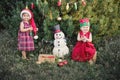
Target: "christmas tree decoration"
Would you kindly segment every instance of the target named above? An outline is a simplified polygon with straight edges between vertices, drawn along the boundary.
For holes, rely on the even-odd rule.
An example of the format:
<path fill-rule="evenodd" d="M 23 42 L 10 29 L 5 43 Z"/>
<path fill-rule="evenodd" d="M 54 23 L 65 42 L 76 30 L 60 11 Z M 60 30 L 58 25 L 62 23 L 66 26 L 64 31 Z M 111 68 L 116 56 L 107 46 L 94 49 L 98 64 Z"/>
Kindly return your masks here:
<path fill-rule="evenodd" d="M 58 58 L 62 58 L 67 54 L 69 53 L 69 50 L 66 44 L 66 41 L 64 33 L 60 30 L 60 25 L 59 24 L 55 26 L 54 27 L 55 31 L 54 32 L 54 40 L 55 38 L 54 42 L 53 55 L 57 56 Z"/>
<path fill-rule="evenodd" d="M 62 62 L 62 59 L 58 59 L 58 62 Z"/>
<path fill-rule="evenodd" d="M 50 19 L 51 21 L 53 18 L 51 9 L 49 13 Z"/>
<path fill-rule="evenodd" d="M 49 3 L 45 0 L 44 3 L 47 4 Z"/>
<path fill-rule="evenodd" d="M 67 60 L 62 60 L 58 62 L 58 66 L 61 67 L 69 63 L 68 62 Z"/>
<path fill-rule="evenodd" d="M 62 61 L 64 65 L 68 64 L 68 61 L 66 60 L 64 60 Z"/>
<path fill-rule="evenodd" d="M 69 3 L 67 3 L 66 8 L 67 11 L 69 8 Z"/>
<path fill-rule="evenodd" d="M 33 1 L 31 4 L 31 9 L 34 9 L 35 7 Z"/>
<path fill-rule="evenodd" d="M 64 63 L 63 62 L 59 62 L 58 65 L 60 67 L 64 66 Z"/>
<path fill-rule="evenodd" d="M 57 5 L 58 7 L 61 6 L 61 0 L 58 0 Z"/>
<path fill-rule="evenodd" d="M 26 5 L 25 9 L 28 9 L 28 5 Z"/>
<path fill-rule="evenodd" d="M 49 3 L 45 0 L 44 2 L 46 6 L 48 4 Z"/>
<path fill-rule="evenodd" d="M 60 21 L 63 19 L 59 16 L 58 18 L 57 16 L 57 20 Z"/>
<path fill-rule="evenodd" d="M 82 0 L 82 5 L 85 6 L 86 6 L 86 1 L 84 0 Z"/>
<path fill-rule="evenodd" d="M 77 2 L 75 2 L 74 5 L 75 10 L 77 10 Z"/>
<path fill-rule="evenodd" d="M 39 4 L 38 0 L 36 0 L 36 4 L 38 5 Z"/>

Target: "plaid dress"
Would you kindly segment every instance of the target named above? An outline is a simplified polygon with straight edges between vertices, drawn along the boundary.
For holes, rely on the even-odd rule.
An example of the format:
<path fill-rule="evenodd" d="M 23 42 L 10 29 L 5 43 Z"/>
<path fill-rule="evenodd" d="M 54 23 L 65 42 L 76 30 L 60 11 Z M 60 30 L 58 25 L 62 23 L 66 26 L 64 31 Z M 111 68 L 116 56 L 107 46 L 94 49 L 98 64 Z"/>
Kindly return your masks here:
<path fill-rule="evenodd" d="M 33 51 L 34 49 L 34 43 L 33 38 L 34 37 L 30 36 L 30 32 L 29 31 L 25 32 L 21 32 L 19 29 L 18 34 L 18 50 L 23 51 Z M 23 22 L 24 26 L 24 28 L 29 28 L 30 26 L 30 24 Z"/>

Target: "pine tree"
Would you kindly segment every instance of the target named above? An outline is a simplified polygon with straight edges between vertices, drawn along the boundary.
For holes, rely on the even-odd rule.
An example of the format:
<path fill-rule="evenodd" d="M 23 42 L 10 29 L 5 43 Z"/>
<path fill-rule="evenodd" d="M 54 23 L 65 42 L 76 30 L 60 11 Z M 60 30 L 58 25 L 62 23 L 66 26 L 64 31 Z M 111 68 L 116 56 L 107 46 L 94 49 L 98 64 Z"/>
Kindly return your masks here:
<path fill-rule="evenodd" d="M 79 30 L 79 19 L 84 18 L 86 17 L 90 19 L 91 25 L 91 30 L 93 33 L 93 38 L 95 41 L 96 42 L 100 40 L 100 37 L 102 37 L 106 39 L 114 34 L 116 34 L 118 33 L 120 28 L 118 27 L 120 26 L 119 23 L 120 19 L 119 18 L 119 2 L 116 0 L 117 1 L 111 0 L 104 0 L 106 1 L 98 0 L 86 0 L 86 5 L 82 4 L 82 0 L 48 0 L 38 0 L 38 11 L 42 14 L 41 17 L 43 17 L 44 15 L 43 24 L 44 37 L 45 39 L 49 39 L 53 38 L 51 37 L 53 33 L 51 31 L 54 25 L 59 24 L 61 25 L 61 29 L 65 32 L 67 38 L 68 37 L 73 37 L 70 39 L 73 39 L 74 35 L 76 35 Z M 59 7 L 57 3 L 60 1 L 61 1 L 61 5 Z M 57 18 L 60 17 L 63 19 L 60 21 L 58 21 Z M 76 9 L 75 7 L 75 2 L 77 7 Z M 67 7 L 68 5 L 68 9 Z"/>
<path fill-rule="evenodd" d="M 53 36 L 54 32 L 53 28 L 56 24 L 60 24 L 61 28 L 61 29 L 65 34 L 66 37 L 71 44 L 75 43 L 76 37 L 79 30 L 79 19 L 83 18 L 87 18 L 86 17 L 90 19 L 91 26 L 91 30 L 93 34 L 93 41 L 97 44 L 100 40 L 105 39 L 107 39 L 112 36 L 120 33 L 120 26 L 119 21 L 120 23 L 120 17 L 119 12 L 120 14 L 119 8 L 120 10 L 120 4 L 119 0 L 103 0 L 105 1 L 99 0 L 25 0 L 19 0 L 21 1 L 16 1 L 14 4 L 14 6 L 10 5 L 12 6 L 10 10 L 8 15 L 2 17 L 0 23 L 6 27 L 4 28 L 8 28 L 8 26 L 11 30 L 11 33 L 16 30 L 16 32 L 18 27 L 14 27 L 19 25 L 18 24 L 17 22 L 21 21 L 19 16 L 20 12 L 26 5 L 27 4 L 34 14 L 35 21 L 39 30 L 38 35 L 39 33 L 39 39 L 52 40 L 53 40 Z M 34 9 L 31 9 L 31 3 L 33 3 L 35 7 Z M 10 4 L 8 5 L 13 4 L 13 2 L 7 2 Z M 8 7 L 4 7 L 3 10 L 4 8 L 6 9 Z M 7 4 L 3 4 L 7 6 L 8 6 Z M 85 1 L 85 3 L 81 2 L 84 1 Z"/>
<path fill-rule="evenodd" d="M 53 38 L 52 36 L 54 32 L 53 28 L 56 24 L 60 24 L 61 28 L 61 29 L 65 34 L 69 34 L 65 36 L 71 37 L 74 30 L 74 24 L 73 26 L 72 16 L 68 16 L 64 14 L 64 11 L 67 12 L 64 10 L 61 9 L 63 9 L 62 6 L 65 2 L 65 1 L 62 2 L 61 0 L 62 5 L 60 6 L 57 5 L 57 2 L 59 1 L 55 0 L 57 1 L 53 0 L 48 1 L 46 0 L 42 0 L 44 1 L 38 0 L 37 4 L 39 13 L 41 16 L 41 20 L 43 21 L 42 25 L 44 33 L 44 37 L 42 38 L 48 39 L 48 40 Z M 58 20 L 61 18 L 62 18 L 62 20 Z"/>

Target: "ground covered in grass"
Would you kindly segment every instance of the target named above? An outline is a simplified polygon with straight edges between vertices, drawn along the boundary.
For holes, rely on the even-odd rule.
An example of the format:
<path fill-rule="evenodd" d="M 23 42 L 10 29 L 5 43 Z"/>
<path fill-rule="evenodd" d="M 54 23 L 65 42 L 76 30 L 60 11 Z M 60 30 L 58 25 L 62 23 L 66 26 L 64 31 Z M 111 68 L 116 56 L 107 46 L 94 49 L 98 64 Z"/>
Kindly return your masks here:
<path fill-rule="evenodd" d="M 87 63 L 75 62 L 70 59 L 69 55 L 65 57 L 68 61 L 68 64 L 62 67 L 58 67 L 56 63 L 54 64 L 44 63 L 39 65 L 35 63 L 37 61 L 38 53 L 39 55 L 39 50 L 29 53 L 31 60 L 28 61 L 21 59 L 21 55 L 19 51 L 17 51 L 17 46 L 16 48 L 17 43 L 17 39 L 13 38 L 5 31 L 0 33 L 0 80 L 119 80 L 120 78 L 119 76 L 120 72 L 119 73 L 120 69 L 119 67 L 120 65 L 120 44 L 120 38 L 119 36 L 113 40 L 111 38 L 111 41 L 107 42 L 106 43 L 105 47 L 100 47 L 98 50 L 98 55 L 96 64 L 92 65 L 90 65 Z"/>

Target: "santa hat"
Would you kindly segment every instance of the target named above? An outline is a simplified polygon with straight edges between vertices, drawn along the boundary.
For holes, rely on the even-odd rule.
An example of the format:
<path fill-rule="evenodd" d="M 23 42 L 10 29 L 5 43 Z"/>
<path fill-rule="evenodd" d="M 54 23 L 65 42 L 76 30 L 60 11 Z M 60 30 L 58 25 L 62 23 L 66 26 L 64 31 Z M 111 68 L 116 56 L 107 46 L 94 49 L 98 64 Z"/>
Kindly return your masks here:
<path fill-rule="evenodd" d="M 25 13 L 29 14 L 31 20 L 32 16 L 32 12 L 27 8 L 29 7 L 27 7 L 21 11 L 20 15 L 21 19 L 24 13 Z"/>
<path fill-rule="evenodd" d="M 56 33 L 61 32 L 59 23 L 58 25 L 55 25 L 54 28 L 54 32 Z"/>
<path fill-rule="evenodd" d="M 30 17 L 30 23 L 33 29 L 34 34 L 34 38 L 37 39 L 38 38 L 37 33 L 37 28 L 33 17 L 34 17 L 32 12 L 29 8 L 28 10 L 28 7 L 27 7 L 21 11 L 20 16 L 22 18 L 23 13 L 28 13 Z"/>
<path fill-rule="evenodd" d="M 88 18 L 83 18 L 85 19 L 81 19 L 79 20 L 80 24 L 80 27 L 86 26 L 90 26 L 90 23 Z"/>

